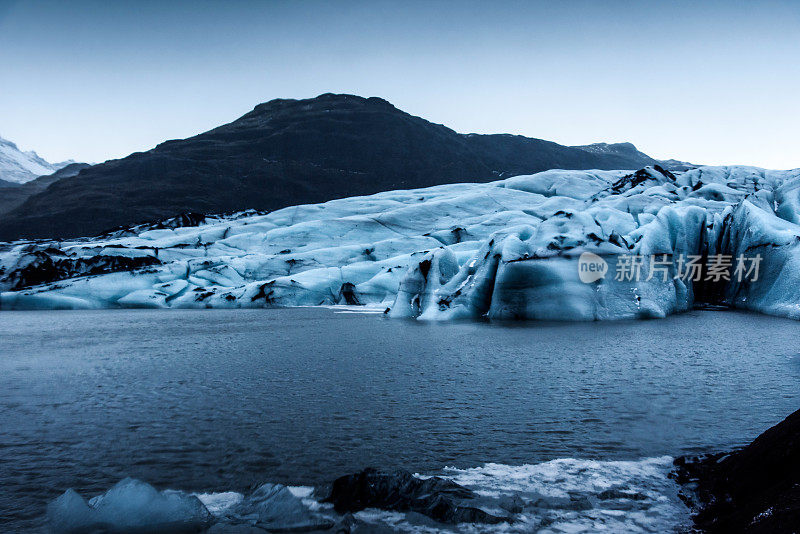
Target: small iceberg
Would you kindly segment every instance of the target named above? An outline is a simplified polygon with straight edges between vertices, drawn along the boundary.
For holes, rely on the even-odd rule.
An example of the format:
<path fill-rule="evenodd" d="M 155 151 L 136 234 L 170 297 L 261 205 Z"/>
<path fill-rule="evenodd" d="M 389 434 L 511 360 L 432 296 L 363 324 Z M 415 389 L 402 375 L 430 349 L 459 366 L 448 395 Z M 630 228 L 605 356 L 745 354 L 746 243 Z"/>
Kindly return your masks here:
<path fill-rule="evenodd" d="M 167 490 L 159 491 L 147 483 L 127 477 L 101 495 L 87 501 L 71 488 L 47 506 L 47 519 L 50 530 L 53 534 L 86 534 L 100 532 L 115 534 L 139 533 L 144 534 L 189 533 L 200 532 L 213 524 L 213 517 L 204 504 L 195 496 L 178 491 Z"/>

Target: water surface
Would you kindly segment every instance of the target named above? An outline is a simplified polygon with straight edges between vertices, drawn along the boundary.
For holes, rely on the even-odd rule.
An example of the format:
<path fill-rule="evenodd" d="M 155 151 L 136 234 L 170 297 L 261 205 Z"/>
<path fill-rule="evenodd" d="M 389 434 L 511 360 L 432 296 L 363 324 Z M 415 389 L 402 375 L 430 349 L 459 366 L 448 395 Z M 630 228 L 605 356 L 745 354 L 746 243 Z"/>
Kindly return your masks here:
<path fill-rule="evenodd" d="M 241 491 L 266 481 L 315 486 L 367 466 L 402 467 L 419 472 L 479 467 L 488 462 L 511 465 L 534 464 L 558 458 L 630 460 L 729 448 L 744 444 L 800 406 L 800 322 L 734 312 L 695 311 L 662 320 L 612 323 L 432 324 L 303 308 L 277 310 L 1 312 L 0 320 L 0 520 L 18 529 L 38 526 L 46 503 L 70 486 L 87 495 L 98 494 L 128 475 L 156 485 L 194 491 Z"/>

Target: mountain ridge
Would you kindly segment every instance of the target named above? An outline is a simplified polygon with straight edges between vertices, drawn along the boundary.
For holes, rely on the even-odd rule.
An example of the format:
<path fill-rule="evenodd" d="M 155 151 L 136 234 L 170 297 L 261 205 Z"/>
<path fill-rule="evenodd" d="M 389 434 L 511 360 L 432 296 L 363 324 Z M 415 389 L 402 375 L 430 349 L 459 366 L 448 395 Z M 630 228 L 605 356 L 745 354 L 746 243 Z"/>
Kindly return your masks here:
<path fill-rule="evenodd" d="M 85 163 L 71 163 L 50 174 L 40 176 L 24 183 L 17 183 L 0 180 L 0 189 L 2 189 L 2 195 L 0 195 L 0 218 L 17 207 L 23 204 L 27 198 L 43 191 L 51 184 L 62 179 L 74 177 L 83 169 L 92 165 Z"/>
<path fill-rule="evenodd" d="M 260 104 L 236 120 L 189 138 L 165 141 L 150 150 L 82 169 L 75 177 L 54 183 L 5 215 L 0 223 L 0 239 L 67 237 L 96 234 L 111 228 L 168 217 L 183 212 L 220 213 L 249 209 L 272 210 L 292 205 L 305 204 L 396 189 L 410 189 L 455 182 L 485 182 L 517 174 L 528 174 L 553 168 L 576 169 L 635 169 L 658 162 L 634 150 L 634 152 L 568 147 L 550 141 L 506 134 L 460 134 L 447 127 L 404 112 L 382 98 L 327 93 L 311 99 L 275 99 Z"/>

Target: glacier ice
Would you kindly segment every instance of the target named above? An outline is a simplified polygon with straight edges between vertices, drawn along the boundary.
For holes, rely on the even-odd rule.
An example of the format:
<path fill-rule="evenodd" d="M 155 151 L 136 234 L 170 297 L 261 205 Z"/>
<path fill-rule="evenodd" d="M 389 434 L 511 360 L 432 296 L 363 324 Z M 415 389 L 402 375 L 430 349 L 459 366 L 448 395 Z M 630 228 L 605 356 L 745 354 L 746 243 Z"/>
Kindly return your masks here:
<path fill-rule="evenodd" d="M 691 308 L 695 303 L 708 301 L 800 319 L 800 170 L 780 171 L 734 166 L 698 168 L 674 174 L 654 166 L 632 171 L 549 171 L 482 184 L 453 184 L 335 200 L 320 204 L 295 206 L 268 213 L 250 211 L 224 216 L 186 215 L 165 221 L 113 231 L 99 237 L 58 241 L 0 243 L 0 309 L 67 309 L 120 307 L 181 308 L 284 307 L 350 304 L 390 310 L 389 316 L 437 320 L 469 318 L 587 320 L 659 317 Z M 663 257 L 759 254 L 762 258 L 759 280 L 708 284 L 682 280 L 674 270 L 646 280 L 618 280 L 612 275 L 587 284 L 579 279 L 579 259 L 586 251 L 604 259 L 612 274 L 625 256 Z"/>

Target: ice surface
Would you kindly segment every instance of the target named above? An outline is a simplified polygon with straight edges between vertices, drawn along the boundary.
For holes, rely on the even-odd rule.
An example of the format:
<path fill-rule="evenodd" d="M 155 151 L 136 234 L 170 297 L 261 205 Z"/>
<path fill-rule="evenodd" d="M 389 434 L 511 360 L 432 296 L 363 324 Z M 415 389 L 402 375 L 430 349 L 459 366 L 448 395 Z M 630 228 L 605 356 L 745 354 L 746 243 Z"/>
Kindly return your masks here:
<path fill-rule="evenodd" d="M 690 308 L 699 299 L 716 298 L 735 306 L 800 319 L 800 245 L 800 170 L 773 171 L 749 167 L 703 167 L 676 174 L 650 167 L 636 171 L 550 171 L 483 184 L 454 184 L 336 200 L 321 204 L 294 206 L 266 214 L 251 211 L 227 216 L 188 216 L 111 233 L 100 237 L 59 242 L 21 242 L 0 244 L 0 309 L 143 307 L 168 308 L 211 308 L 357 305 L 390 310 L 390 316 L 437 320 L 467 318 L 593 320 L 663 316 Z M 683 280 L 670 270 L 668 279 L 618 280 L 613 276 L 622 255 L 665 255 L 672 258 L 682 255 L 762 255 L 762 279 L 751 282 L 734 281 L 712 287 Z M 611 275 L 588 284 L 579 279 L 578 261 L 584 251 L 605 259 Z"/>
<path fill-rule="evenodd" d="M 210 513 L 215 516 L 220 516 L 242 502 L 244 497 L 241 493 L 228 491 L 229 492 L 209 493 L 204 493 L 194 494 L 203 504 Z"/>

